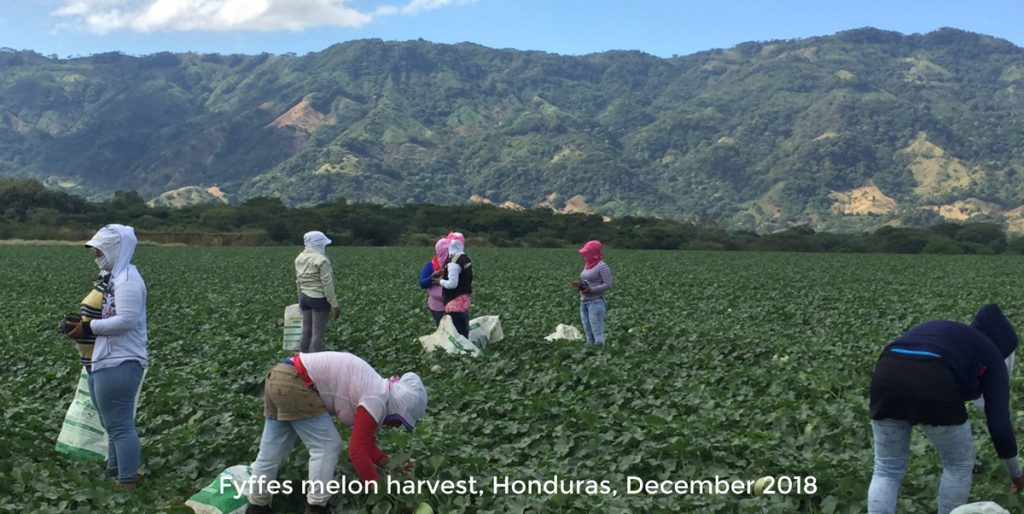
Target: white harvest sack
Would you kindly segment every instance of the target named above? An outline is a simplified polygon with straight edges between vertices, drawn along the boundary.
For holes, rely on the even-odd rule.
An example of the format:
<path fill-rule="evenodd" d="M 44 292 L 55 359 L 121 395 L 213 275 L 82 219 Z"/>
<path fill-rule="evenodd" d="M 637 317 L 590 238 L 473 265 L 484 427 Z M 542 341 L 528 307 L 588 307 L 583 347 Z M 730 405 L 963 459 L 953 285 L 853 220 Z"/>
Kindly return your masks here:
<path fill-rule="evenodd" d="M 186 506 L 192 508 L 196 514 L 244 514 L 247 507 L 247 497 L 238 493 L 243 492 L 243 486 L 249 479 L 252 472 L 251 467 L 244 465 L 236 465 L 226 469 L 211 483 L 195 494 L 185 502 Z"/>
<path fill-rule="evenodd" d="M 286 307 L 284 311 L 283 343 L 282 349 L 286 351 L 293 352 L 300 350 L 300 342 L 302 330 L 302 314 L 298 304 L 293 304 Z"/>
<path fill-rule="evenodd" d="M 445 315 L 442 319 L 434 333 L 426 336 L 421 336 L 419 339 L 420 344 L 426 351 L 431 352 L 440 347 L 449 353 L 464 353 L 479 357 L 483 353 L 480 348 L 475 345 L 466 338 L 459 334 L 455 328 L 450 316 Z"/>
<path fill-rule="evenodd" d="M 55 449 L 60 452 L 83 457 L 103 459 L 107 459 L 107 451 L 108 437 L 100 422 L 98 412 L 91 400 L 88 382 L 88 373 L 83 366 L 75 394 L 69 407 L 55 445 Z"/>
<path fill-rule="evenodd" d="M 487 315 L 472 319 L 469 324 L 469 340 L 479 348 L 484 348 L 488 345 L 501 341 L 504 337 L 499 316 L 495 315 Z"/>
<path fill-rule="evenodd" d="M 949 514 L 1010 514 L 1008 510 L 993 502 L 987 501 L 982 502 L 978 502 L 962 505 L 952 510 Z"/>
<path fill-rule="evenodd" d="M 98 412 L 91 399 L 88 383 L 88 373 L 84 367 L 81 371 L 75 395 L 69 407 L 55 445 L 55 449 L 60 452 L 76 456 L 91 458 L 106 459 L 108 451 L 108 437 L 100 421 Z M 136 410 L 138 409 L 141 390 L 148 368 L 144 368 L 143 376 L 136 394 L 135 403 Z"/>
<path fill-rule="evenodd" d="M 559 324 L 555 327 L 555 331 L 544 338 L 546 341 L 565 340 L 575 341 L 584 339 L 581 333 L 574 325 Z"/>

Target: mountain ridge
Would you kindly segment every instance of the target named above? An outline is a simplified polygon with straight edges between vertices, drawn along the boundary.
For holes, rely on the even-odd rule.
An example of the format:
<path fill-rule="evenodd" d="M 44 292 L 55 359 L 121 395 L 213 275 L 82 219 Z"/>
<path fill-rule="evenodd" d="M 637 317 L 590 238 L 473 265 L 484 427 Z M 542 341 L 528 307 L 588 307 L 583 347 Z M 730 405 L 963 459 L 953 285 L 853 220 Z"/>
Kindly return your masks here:
<path fill-rule="evenodd" d="M 613 51 L 576 56 L 483 47 L 472 43 L 352 41 L 302 56 L 278 55 L 156 54 L 140 57 L 113 53 L 60 60 L 25 51 L 0 50 L 0 177 L 32 177 L 52 188 L 96 198 L 120 189 L 138 190 L 146 199 L 186 187 L 218 187 L 233 201 L 275 195 L 289 205 L 310 205 L 337 198 L 374 203 L 468 203 L 473 194 L 498 204 L 538 206 L 552 193 L 606 216 L 651 215 L 683 220 L 711 220 L 733 229 L 769 232 L 800 224 L 833 231 L 891 224 L 927 224 L 956 215 L 1018 227 L 1013 212 L 1024 203 L 1024 125 L 1024 50 L 998 38 L 948 28 L 914 35 L 864 28 L 804 39 L 743 43 L 734 47 L 663 59 L 636 51 Z M 854 197 L 879 201 L 871 208 L 843 207 Z M 971 200 L 993 206 L 982 209 L 956 207 Z"/>

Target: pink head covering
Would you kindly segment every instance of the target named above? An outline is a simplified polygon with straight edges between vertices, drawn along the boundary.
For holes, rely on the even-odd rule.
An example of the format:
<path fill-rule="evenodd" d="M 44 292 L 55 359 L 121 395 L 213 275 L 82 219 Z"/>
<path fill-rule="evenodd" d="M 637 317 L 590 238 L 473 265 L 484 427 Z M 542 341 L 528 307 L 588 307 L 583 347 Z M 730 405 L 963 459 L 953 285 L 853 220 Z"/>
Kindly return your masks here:
<path fill-rule="evenodd" d="M 597 240 L 591 240 L 584 244 L 582 248 L 577 252 L 582 254 L 585 260 L 585 269 L 589 269 L 597 265 L 601 261 L 603 248 L 601 242 Z"/>
<path fill-rule="evenodd" d="M 440 270 L 443 262 L 445 262 L 448 258 L 448 249 L 450 242 L 448 238 L 440 238 L 435 245 L 435 256 L 432 260 L 433 268 L 435 272 Z"/>
<path fill-rule="evenodd" d="M 460 241 L 465 246 L 465 238 L 463 234 L 459 232 L 449 232 L 446 238 L 450 241 Z"/>

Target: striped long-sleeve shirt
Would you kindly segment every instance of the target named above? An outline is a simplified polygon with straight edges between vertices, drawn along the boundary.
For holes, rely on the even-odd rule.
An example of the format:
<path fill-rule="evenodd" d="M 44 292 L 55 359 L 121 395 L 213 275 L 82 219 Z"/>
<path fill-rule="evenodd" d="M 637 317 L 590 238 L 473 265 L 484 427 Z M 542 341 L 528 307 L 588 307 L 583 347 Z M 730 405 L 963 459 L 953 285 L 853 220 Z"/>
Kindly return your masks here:
<path fill-rule="evenodd" d="M 80 304 L 79 312 L 83 321 L 90 321 L 102 318 L 102 312 L 103 298 L 106 292 L 108 285 L 108 275 L 102 275 L 95 281 L 93 289 L 83 298 Z M 76 340 L 80 363 L 87 368 L 91 368 L 91 361 L 96 338 L 95 335 L 90 333 Z"/>
<path fill-rule="evenodd" d="M 581 300 L 588 300 L 602 298 L 607 291 L 611 289 L 612 285 L 612 274 L 609 266 L 602 260 L 598 264 L 591 268 L 583 270 L 580 275 L 581 283 L 585 283 L 590 289 L 586 292 L 581 292 Z"/>

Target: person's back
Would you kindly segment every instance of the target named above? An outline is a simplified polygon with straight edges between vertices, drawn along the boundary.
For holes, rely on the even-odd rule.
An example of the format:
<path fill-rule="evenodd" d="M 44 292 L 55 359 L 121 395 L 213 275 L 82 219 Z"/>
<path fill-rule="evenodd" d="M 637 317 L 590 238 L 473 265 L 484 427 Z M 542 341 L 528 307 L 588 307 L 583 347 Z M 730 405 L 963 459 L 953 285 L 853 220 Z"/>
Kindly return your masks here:
<path fill-rule="evenodd" d="M 300 351 L 305 352 L 322 351 L 325 347 L 325 337 L 330 314 L 336 319 L 340 316 L 340 309 L 335 291 L 332 263 L 326 255 L 326 246 L 332 243 L 321 231 L 311 231 L 304 234 L 304 249 L 296 258 L 294 262 L 299 307 L 302 314 L 302 327 L 300 339 Z"/>
<path fill-rule="evenodd" d="M 917 325 L 887 345 L 878 358 L 871 379 L 869 408 L 874 443 L 874 466 L 868 492 L 868 514 L 890 514 L 895 512 L 901 483 L 906 471 L 913 426 L 919 425 L 942 460 L 943 473 L 939 488 L 938 512 L 945 513 L 966 502 L 970 492 L 971 478 L 976 453 L 965 401 L 984 395 L 987 427 L 997 454 L 1004 462 L 1016 493 L 1024 484 L 1024 477 L 1017 454 L 1018 450 L 1009 412 L 1009 377 L 1003 360 L 1019 345 L 1016 332 L 997 305 L 989 304 L 981 308 L 970 325 L 953 321 L 935 320 Z"/>
<path fill-rule="evenodd" d="M 331 266 L 329 258 L 314 251 L 304 249 L 296 258 L 294 262 L 297 288 L 299 292 L 313 298 L 326 298 L 327 292 L 322 278 L 322 274 L 324 266 Z"/>

